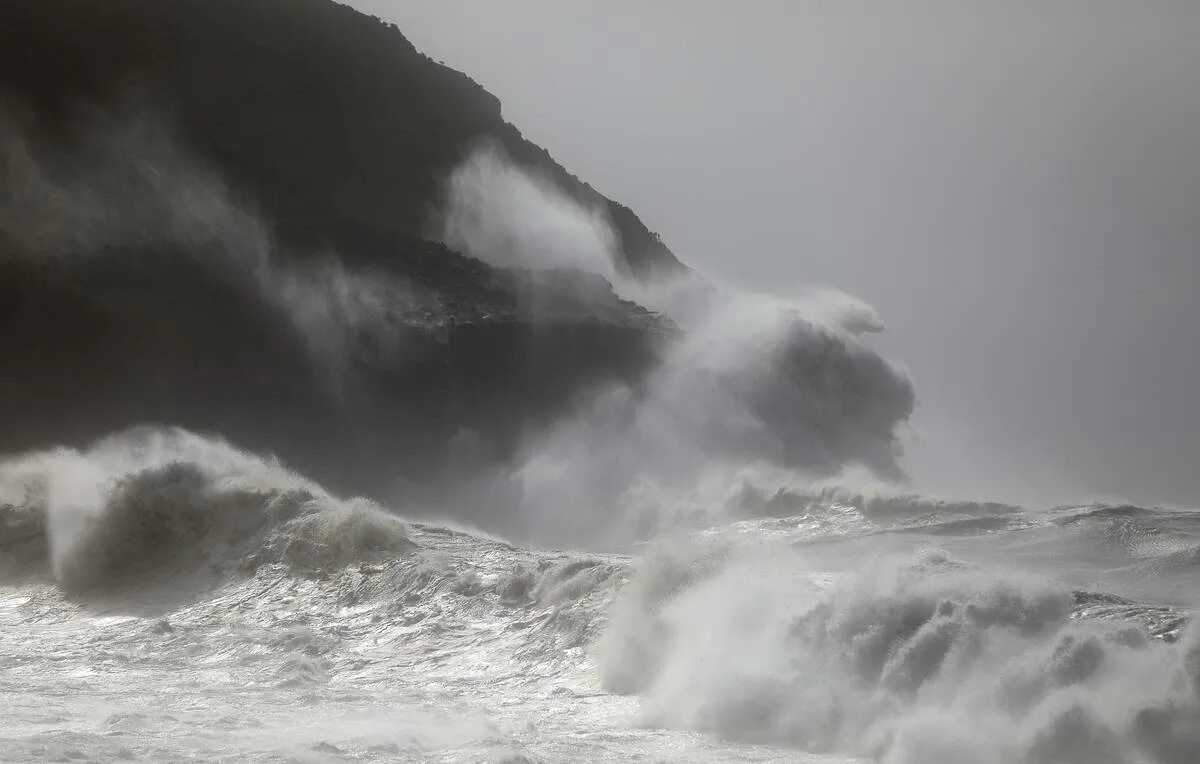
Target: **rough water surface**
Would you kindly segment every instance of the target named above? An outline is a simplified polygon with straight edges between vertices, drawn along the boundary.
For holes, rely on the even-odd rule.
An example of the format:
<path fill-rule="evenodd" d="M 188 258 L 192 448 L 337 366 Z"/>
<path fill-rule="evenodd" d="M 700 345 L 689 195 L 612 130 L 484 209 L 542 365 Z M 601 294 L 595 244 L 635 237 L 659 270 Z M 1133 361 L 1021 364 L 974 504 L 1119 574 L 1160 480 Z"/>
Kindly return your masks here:
<path fill-rule="evenodd" d="M 742 492 L 743 516 L 672 534 L 623 554 L 525 549 L 479 532 L 408 520 L 371 502 L 338 499 L 277 463 L 188 432 L 141 429 L 106 439 L 87 451 L 58 450 L 9 458 L 0 467 L 5 567 L 0 597 L 1 760 L 358 761 L 777 760 L 923 762 L 1193 762 L 1200 751 L 1200 649 L 1178 595 L 1195 556 L 1197 525 L 1190 513 L 1098 505 L 1033 512 L 1005 506 L 774 487 L 768 514 L 750 485 Z M 1032 548 L 1059 571 L 996 562 Z"/>

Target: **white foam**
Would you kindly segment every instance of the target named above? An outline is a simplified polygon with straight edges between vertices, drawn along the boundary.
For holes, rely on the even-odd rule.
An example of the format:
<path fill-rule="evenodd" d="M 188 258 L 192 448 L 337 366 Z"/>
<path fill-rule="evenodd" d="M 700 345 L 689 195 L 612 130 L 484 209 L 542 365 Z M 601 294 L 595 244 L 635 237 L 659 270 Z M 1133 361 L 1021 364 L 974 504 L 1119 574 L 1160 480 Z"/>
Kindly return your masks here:
<path fill-rule="evenodd" d="M 619 597 L 598 654 L 606 687 L 641 694 L 648 723 L 699 729 L 735 739 L 784 743 L 806 750 L 869 756 L 894 764 L 988 762 L 1195 761 L 1200 755 L 1200 700 L 1195 655 L 1200 654 L 1200 634 L 1192 629 L 1176 645 L 1150 641 L 1132 625 L 1072 621 L 1072 593 L 1040 580 L 974 570 L 938 554 L 881 562 L 824 590 L 803 582 L 787 553 L 765 554 L 757 548 L 753 555 L 732 556 L 726 565 L 701 567 L 677 551 L 643 567 L 641 575 Z M 686 580 L 687 585 L 647 597 L 664 580 Z"/>
<path fill-rule="evenodd" d="M 529 438 L 512 463 L 479 479 L 483 486 L 455 500 L 463 503 L 488 498 L 488 518 L 498 530 L 538 543 L 623 544 L 675 526 L 713 520 L 736 478 L 747 468 L 792 469 L 791 480 L 815 480 L 855 465 L 891 481 L 900 477 L 895 429 L 913 409 L 913 391 L 906 374 L 873 351 L 860 336 L 883 328 L 871 308 L 834 290 L 808 288 L 787 299 L 720 286 L 689 270 L 635 280 L 615 266 L 625 260 L 607 217 L 570 196 L 545 178 L 518 167 L 493 146 L 483 146 L 452 173 L 441 221 L 444 241 L 496 266 L 540 269 L 569 267 L 608 279 L 617 294 L 666 315 L 683 331 L 679 339 L 664 342 L 655 365 L 637 384 L 606 387 L 582 395 L 575 410 Z"/>
<path fill-rule="evenodd" d="M 84 451 L 61 449 L 0 461 L 0 494 L 8 503 L 43 513 L 52 571 L 63 586 L 77 591 L 107 587 L 147 577 L 189 571 L 201 565 L 218 571 L 247 570 L 264 563 L 282 562 L 302 571 L 326 570 L 377 555 L 397 555 L 410 548 L 401 519 L 362 499 L 343 501 L 286 469 L 277 461 L 248 454 L 224 442 L 176 429 L 140 428 L 106 438 Z"/>

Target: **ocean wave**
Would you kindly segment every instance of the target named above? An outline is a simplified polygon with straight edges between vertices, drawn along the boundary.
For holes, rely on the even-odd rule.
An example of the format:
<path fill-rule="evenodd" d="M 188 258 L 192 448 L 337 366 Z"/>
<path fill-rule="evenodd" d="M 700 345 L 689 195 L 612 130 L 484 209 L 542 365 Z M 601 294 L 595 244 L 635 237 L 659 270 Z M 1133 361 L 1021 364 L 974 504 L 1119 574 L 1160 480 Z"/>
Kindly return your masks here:
<path fill-rule="evenodd" d="M 1052 513 L 1063 535 L 1060 544 L 1073 535 L 1114 554 L 1123 569 L 1143 579 L 1165 582 L 1169 577 L 1194 570 L 1200 560 L 1200 515 L 1197 511 L 1126 505 L 1095 504 L 1075 507 L 1056 508 Z"/>
<path fill-rule="evenodd" d="M 84 450 L 60 449 L 0 461 L 0 502 L 3 506 L 5 548 L 18 547 L 26 552 L 24 563 L 34 566 L 45 561 L 34 559 L 34 550 L 44 550 L 52 575 L 64 589 L 79 593 L 114 588 L 183 573 L 209 572 L 219 575 L 251 571 L 264 564 L 281 564 L 296 572 L 317 573 L 361 561 L 404 554 L 413 547 L 402 520 L 369 501 L 338 499 L 272 460 L 253 456 L 223 442 L 176 429 L 139 428 L 107 438 Z"/>
<path fill-rule="evenodd" d="M 596 648 L 603 684 L 613 691 L 639 694 L 648 724 L 696 729 L 739 740 L 793 745 L 804 750 L 867 756 L 892 764 L 980 762 L 1180 762 L 1200 760 L 1200 630 L 1185 629 L 1176 643 L 1152 639 L 1129 619 L 1129 602 L 1121 618 L 1108 618 L 1111 603 L 1099 603 L 1034 578 L 994 575 L 933 552 L 887 563 L 823 586 L 795 574 L 788 557 L 758 550 L 750 554 L 690 555 L 675 551 L 645 566 L 614 603 L 612 623 Z"/>
<path fill-rule="evenodd" d="M 84 596 L 177 579 L 230 583 L 142 623 L 141 632 L 159 634 L 177 653 L 211 648 L 260 685 L 314 693 L 342 676 L 382 677 L 409 670 L 429 681 L 474 681 L 515 688 L 598 674 L 603 690 L 637 696 L 646 726 L 701 731 L 722 739 L 873 758 L 886 764 L 1147 762 L 1173 764 L 1200 758 L 1200 634 L 1177 610 L 977 566 L 937 551 L 849 564 L 850 573 L 816 573 L 816 548 L 732 527 L 657 540 L 636 562 L 622 555 L 535 551 L 456 528 L 404 521 L 370 502 L 338 499 L 272 459 L 249 455 L 222 441 L 178 430 L 139 428 L 79 450 L 59 449 L 0 461 L 3 550 L 41 551 L 41 564 L 69 596 Z M 849 513 L 871 524 L 984 534 L 1024 514 L 1003 506 L 854 492 L 845 487 L 793 487 L 787 516 Z M 1041 530 L 1073 540 L 1075 526 L 1045 523 Z M 30 605 L 56 615 L 64 603 L 49 596 Z M 240 626 L 212 614 L 241 612 Z"/>
<path fill-rule="evenodd" d="M 1075 505 L 1056 507 L 1053 511 L 1062 515 L 1059 522 L 1063 524 L 1069 524 L 1094 519 L 1134 518 L 1147 516 L 1156 511 L 1151 508 L 1127 504 L 1115 505 L 1100 503 L 1087 505 Z"/>
<path fill-rule="evenodd" d="M 1024 511 L 1019 507 L 1003 503 L 950 498 L 893 490 L 860 490 L 827 482 L 801 492 L 809 502 L 831 505 L 840 505 L 853 507 L 869 517 L 881 519 L 921 516 L 954 516 L 983 518 L 1015 514 Z"/>

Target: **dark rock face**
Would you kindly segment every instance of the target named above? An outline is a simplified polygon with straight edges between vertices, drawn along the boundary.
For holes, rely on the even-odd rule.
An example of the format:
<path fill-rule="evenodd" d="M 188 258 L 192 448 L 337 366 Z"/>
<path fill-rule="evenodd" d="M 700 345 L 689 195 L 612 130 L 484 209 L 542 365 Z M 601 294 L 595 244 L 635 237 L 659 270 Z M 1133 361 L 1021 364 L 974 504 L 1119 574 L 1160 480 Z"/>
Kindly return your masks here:
<path fill-rule="evenodd" d="M 248 281 L 194 260 L 155 260 L 147 252 L 114 252 L 79 265 L 52 267 L 26 260 L 0 261 L 0 415 L 3 452 L 84 442 L 138 423 L 168 424 L 223 435 L 244 448 L 271 452 L 337 491 L 386 497 L 397 481 L 437 473 L 452 437 L 469 430 L 497 457 L 507 454 L 524 434 L 549 421 L 593 386 L 613 382 L 635 383 L 671 329 L 643 310 L 613 299 L 611 319 L 567 309 L 548 320 L 519 308 L 502 281 L 477 281 L 480 264 L 426 243 L 427 252 L 416 257 L 437 257 L 445 291 L 454 303 L 422 321 L 403 321 L 384 338 L 371 336 L 369 328 L 345 341 L 345 358 L 337 370 L 313 351 L 297 328 Z"/>
<path fill-rule="evenodd" d="M 59 140 L 78 123 L 80 105 L 109 105 L 134 95 L 172 116 L 188 149 L 214 165 L 237 189 L 254 199 L 294 249 L 328 246 L 345 251 L 369 242 L 385 249 L 399 237 L 421 238 L 441 182 L 479 139 L 495 140 L 520 165 L 546 173 L 576 198 L 608 209 L 630 271 L 639 274 L 682 267 L 667 248 L 629 209 L 606 199 L 566 171 L 501 117 L 500 101 L 463 74 L 436 63 L 417 51 L 395 27 L 328 0 L 112 0 L 96 3 L 76 0 L 11 0 L 0 5 L 0 92 L 25 106 L 39 135 Z"/>
<path fill-rule="evenodd" d="M 391 313 L 386 334 L 354 324 L 340 340 L 337 368 L 314 350 L 302 326 L 265 295 L 252 266 L 233 267 L 207 243 L 150 236 L 88 241 L 83 256 L 59 257 L 52 244 L 23 235 L 21 213 L 0 213 L 0 452 L 83 442 L 138 423 L 170 424 L 224 435 L 242 447 L 274 452 L 299 470 L 339 491 L 388 496 L 397 479 L 435 473 L 456 433 L 471 431 L 498 457 L 594 386 L 616 381 L 635 384 L 673 329 L 667 321 L 615 296 L 605 280 L 570 272 L 537 274 L 537 304 L 525 300 L 533 274 L 495 269 L 422 239 L 445 175 L 481 140 L 497 141 L 518 164 L 552 176 L 568 195 L 609 210 L 630 275 L 684 268 L 631 212 L 574 178 L 501 118 L 499 102 L 473 81 L 419 54 L 395 28 L 325 0 L 14 0 L 0 4 L 0 105 L 46 167 L 71 162 L 73 147 L 86 140 L 92 114 L 125 110 L 130 102 L 165 117 L 173 139 L 270 224 L 279 267 L 313 262 L 320 251 L 338 251 L 346 271 L 394 280 L 415 297 L 405 313 Z M 0 165 L 0 186 L 19 175 Z M 0 206 L 15 197 L 0 187 Z"/>

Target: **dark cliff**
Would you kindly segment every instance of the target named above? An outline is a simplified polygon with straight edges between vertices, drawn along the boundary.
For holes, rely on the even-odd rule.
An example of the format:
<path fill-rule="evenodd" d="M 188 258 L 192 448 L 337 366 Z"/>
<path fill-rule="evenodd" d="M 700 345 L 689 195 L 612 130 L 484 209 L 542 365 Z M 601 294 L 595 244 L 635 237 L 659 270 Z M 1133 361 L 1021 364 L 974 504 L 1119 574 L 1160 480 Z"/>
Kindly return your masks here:
<path fill-rule="evenodd" d="M 499 457 L 594 385 L 639 379 L 672 329 L 663 319 L 616 297 L 606 282 L 569 272 L 537 275 L 537 305 L 528 305 L 530 273 L 495 269 L 423 239 L 447 174 L 484 138 L 501 145 L 515 162 L 553 178 L 567 195 L 608 209 L 628 274 L 639 276 L 683 267 L 634 214 L 573 177 L 502 119 L 499 102 L 470 79 L 423 56 L 393 27 L 326 0 L 13 0 L 0 4 L 0 107 L 7 131 L 0 164 L 0 452 L 81 442 L 146 421 L 219 433 L 248 448 L 270 451 L 335 489 L 388 497 L 395 483 L 435 474 L 463 431 Z M 190 187 L 182 202 L 157 199 L 172 165 L 137 161 L 139 132 L 122 144 L 96 143 L 97 115 L 149 112 L 196 165 L 220 178 L 221 192 L 266 222 L 273 263 L 233 262 L 254 248 L 195 233 L 214 222 L 209 211 L 178 236 L 178 206 L 215 204 Z M 404 287 L 405 307 L 388 306 L 384 327 L 344 326 L 335 369 L 283 301 L 279 273 L 326 258 L 338 252 L 338 269 Z"/>
<path fill-rule="evenodd" d="M 288 242 L 299 247 L 355 248 L 365 241 L 383 245 L 402 237 L 421 237 L 441 182 L 477 140 L 496 140 L 519 164 L 548 173 L 567 193 L 608 209 L 630 271 L 638 274 L 681 267 L 669 250 L 629 209 L 607 199 L 560 167 L 545 150 L 525 140 L 516 128 L 502 119 L 500 101 L 465 75 L 437 63 L 417 51 L 396 27 L 327 0 L 8 0 L 0 5 L 0 87 L 8 100 L 23 103 L 40 136 L 61 140 L 78 123 L 81 107 L 110 106 L 132 96 L 152 102 L 174 118 L 186 143 L 259 203 Z"/>

